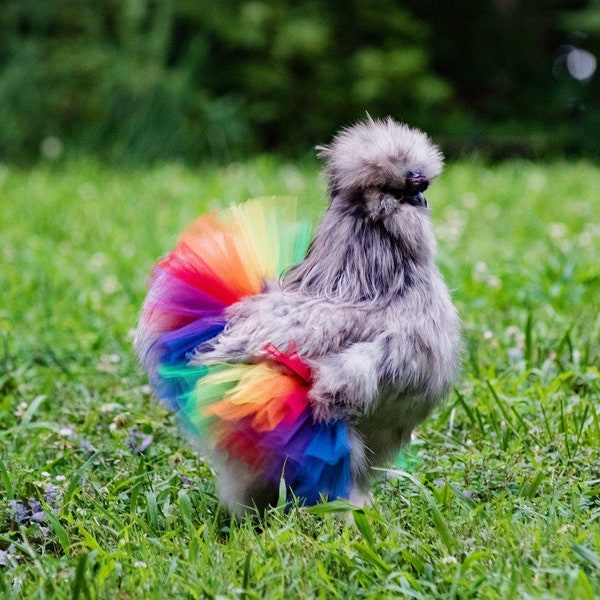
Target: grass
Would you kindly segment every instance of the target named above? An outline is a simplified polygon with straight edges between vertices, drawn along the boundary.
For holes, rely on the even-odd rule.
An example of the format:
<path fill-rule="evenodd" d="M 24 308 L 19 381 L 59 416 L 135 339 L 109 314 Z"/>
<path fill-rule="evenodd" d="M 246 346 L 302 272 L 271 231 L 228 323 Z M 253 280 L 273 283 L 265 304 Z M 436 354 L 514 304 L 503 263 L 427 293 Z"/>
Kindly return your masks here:
<path fill-rule="evenodd" d="M 173 245 L 181 228 L 206 207 L 266 194 L 298 194 L 308 215 L 316 219 L 325 204 L 314 164 L 296 168 L 272 159 L 259 159 L 250 163 L 195 171 L 171 164 L 132 172 L 113 171 L 93 162 L 40 166 L 28 171 L 0 168 L 0 292 L 0 598 L 336 598 L 592 598 L 600 596 L 600 344 L 600 225 L 596 222 L 600 170 L 588 163 L 535 164 L 516 161 L 489 167 L 476 163 L 451 164 L 428 195 L 440 248 L 438 259 L 464 320 L 464 372 L 446 403 L 422 426 L 410 452 L 376 488 L 373 508 L 355 512 L 353 525 L 335 515 L 346 506 L 335 502 L 310 509 L 273 510 L 262 529 L 247 521 L 231 520 L 219 507 L 210 470 L 178 435 L 173 418 L 154 401 L 131 350 L 132 333 L 152 261 Z"/>

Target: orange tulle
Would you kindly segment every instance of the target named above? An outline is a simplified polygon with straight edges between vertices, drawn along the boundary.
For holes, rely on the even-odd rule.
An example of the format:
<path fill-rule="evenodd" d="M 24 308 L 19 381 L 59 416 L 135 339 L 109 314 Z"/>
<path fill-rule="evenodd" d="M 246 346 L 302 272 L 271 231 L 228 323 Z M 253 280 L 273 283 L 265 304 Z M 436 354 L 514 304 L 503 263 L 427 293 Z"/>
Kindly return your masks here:
<path fill-rule="evenodd" d="M 294 420 L 307 405 L 306 394 L 300 391 L 306 386 L 295 376 L 282 373 L 271 366 L 266 364 L 262 364 L 248 370 L 236 386 L 226 393 L 221 401 L 211 404 L 205 408 L 204 413 L 205 417 L 216 416 L 225 421 L 236 421 L 246 417 L 252 417 L 252 426 L 257 431 L 271 431 L 284 420 Z"/>
<path fill-rule="evenodd" d="M 209 217 L 197 220 L 184 232 L 179 242 L 185 244 L 199 257 L 202 257 L 202 262 L 207 265 L 212 275 L 217 275 L 220 280 L 228 289 L 237 293 L 239 297 L 260 292 L 263 277 L 253 253 L 239 228 L 235 226 L 226 227 L 218 222 L 214 218 Z"/>

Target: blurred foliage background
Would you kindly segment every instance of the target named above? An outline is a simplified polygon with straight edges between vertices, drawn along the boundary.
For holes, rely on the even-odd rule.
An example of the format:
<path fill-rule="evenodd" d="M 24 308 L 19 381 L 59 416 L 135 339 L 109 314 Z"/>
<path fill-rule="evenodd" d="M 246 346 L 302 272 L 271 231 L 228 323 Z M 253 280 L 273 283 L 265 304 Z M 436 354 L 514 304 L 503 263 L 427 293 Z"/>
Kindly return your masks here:
<path fill-rule="evenodd" d="M 85 153 L 118 162 L 143 163 L 159 160 L 230 160 L 258 152 L 271 151 L 299 156 L 325 140 L 340 126 L 370 114 L 375 117 L 390 115 L 428 130 L 451 156 L 474 151 L 492 159 L 508 155 L 538 156 L 564 154 L 600 156 L 600 84 L 595 62 L 600 50 L 600 0 L 306 0 L 3 0 L 0 12 L 0 160 L 22 162 Z"/>

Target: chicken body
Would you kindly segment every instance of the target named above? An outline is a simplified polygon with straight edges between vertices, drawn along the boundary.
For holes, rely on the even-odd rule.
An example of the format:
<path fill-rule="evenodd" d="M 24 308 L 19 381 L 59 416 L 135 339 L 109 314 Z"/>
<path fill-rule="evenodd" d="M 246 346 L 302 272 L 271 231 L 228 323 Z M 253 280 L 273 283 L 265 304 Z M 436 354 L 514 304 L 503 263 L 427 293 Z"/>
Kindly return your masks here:
<path fill-rule="evenodd" d="M 226 328 L 219 337 L 198 349 L 191 362 L 199 364 L 223 361 L 252 363 L 264 359 L 266 345 L 273 344 L 283 351 L 293 349 L 312 367 L 314 382 L 309 394 L 316 418 L 325 421 L 340 417 L 350 423 L 354 488 L 350 500 L 364 500 L 373 473 L 372 466 L 384 466 L 410 438 L 411 432 L 447 393 L 459 368 L 459 319 L 434 260 L 436 245 L 422 192 L 441 169 L 441 155 L 423 134 L 391 120 L 367 121 L 341 132 L 321 153 L 328 161 L 325 171 L 330 183 L 331 202 L 305 260 L 286 273 L 280 282 L 270 282 L 263 293 L 245 299 L 229 308 Z M 242 465 L 228 460 L 219 467 L 221 499 L 234 511 L 241 512 L 239 507 L 262 506 L 272 502 L 276 490 L 265 490 Z"/>

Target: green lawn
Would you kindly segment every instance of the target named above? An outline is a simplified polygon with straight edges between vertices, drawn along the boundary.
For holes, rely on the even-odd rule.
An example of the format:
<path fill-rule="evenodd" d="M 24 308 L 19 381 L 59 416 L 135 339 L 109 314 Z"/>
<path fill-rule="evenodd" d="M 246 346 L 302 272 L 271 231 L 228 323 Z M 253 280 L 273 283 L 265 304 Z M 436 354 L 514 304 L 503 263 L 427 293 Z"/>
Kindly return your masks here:
<path fill-rule="evenodd" d="M 600 170 L 589 163 L 450 164 L 428 194 L 439 245 L 438 259 L 464 320 L 464 371 L 448 401 L 423 425 L 396 475 L 376 486 L 373 509 L 356 512 L 353 524 L 335 515 L 336 505 L 271 513 L 262 529 L 247 521 L 231 521 L 218 506 L 211 471 L 178 435 L 173 418 L 154 400 L 132 354 L 132 335 L 151 264 L 174 244 L 179 230 L 201 210 L 267 194 L 297 194 L 306 213 L 316 219 L 326 204 L 314 163 L 299 168 L 266 158 L 229 167 L 194 170 L 173 165 L 128 172 L 112 170 L 92 162 L 21 170 L 0 168 L 0 597 L 5 598 L 355 598 L 592 598 L 600 596 L 600 316 L 600 237 L 599 210 Z"/>

